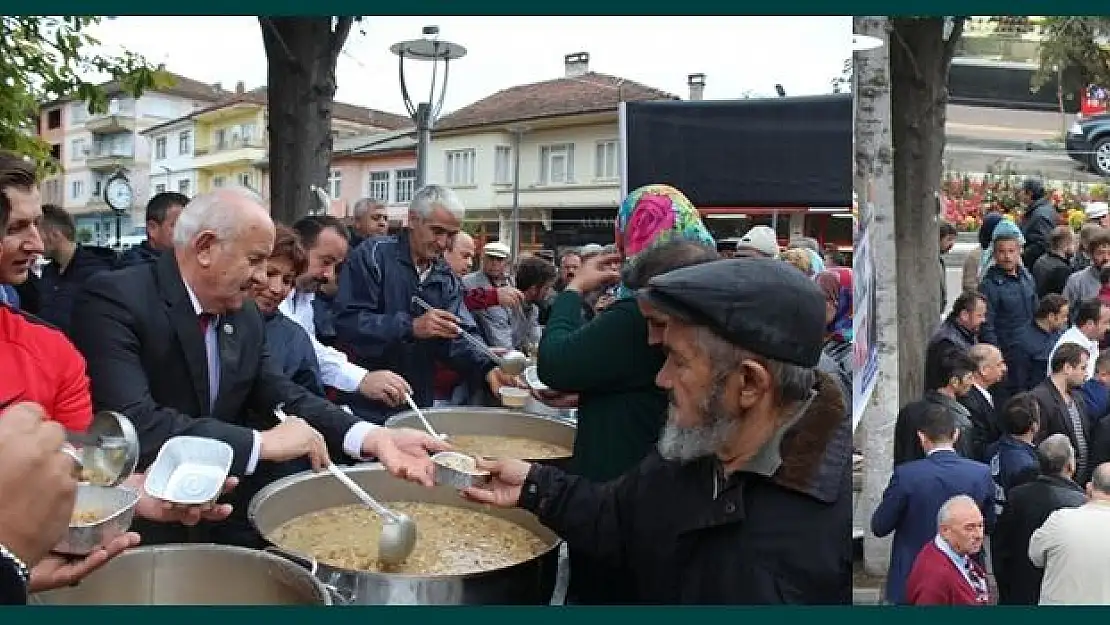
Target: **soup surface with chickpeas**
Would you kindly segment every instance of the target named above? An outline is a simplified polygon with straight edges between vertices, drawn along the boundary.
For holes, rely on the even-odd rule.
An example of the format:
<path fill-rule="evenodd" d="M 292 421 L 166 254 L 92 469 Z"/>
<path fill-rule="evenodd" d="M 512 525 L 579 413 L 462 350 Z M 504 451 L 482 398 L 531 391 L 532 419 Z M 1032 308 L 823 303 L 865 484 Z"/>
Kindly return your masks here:
<path fill-rule="evenodd" d="M 362 505 L 346 505 L 324 509 L 295 518 L 278 527 L 269 538 L 278 546 L 308 555 L 330 566 L 351 570 L 422 576 L 465 575 L 502 568 L 530 560 L 548 550 L 551 544 L 520 525 L 482 512 L 454 506 L 417 502 L 388 502 L 387 506 L 410 517 L 418 527 L 415 548 L 407 560 L 399 565 L 384 568 L 377 558 L 377 547 L 382 528 L 381 517 Z"/>

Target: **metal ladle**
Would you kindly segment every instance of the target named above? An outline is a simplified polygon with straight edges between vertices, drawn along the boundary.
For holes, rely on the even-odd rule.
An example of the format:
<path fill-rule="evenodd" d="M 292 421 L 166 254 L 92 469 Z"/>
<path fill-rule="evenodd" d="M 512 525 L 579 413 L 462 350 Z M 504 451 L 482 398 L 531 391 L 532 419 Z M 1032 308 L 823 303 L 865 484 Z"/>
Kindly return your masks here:
<path fill-rule="evenodd" d="M 140 445 L 137 433 L 132 423 L 122 414 L 112 411 L 102 411 L 95 414 L 86 433 L 67 432 L 67 444 L 62 450 L 76 462 L 78 471 L 84 472 L 87 468 L 91 473 L 90 482 L 97 485 L 113 487 L 119 485 L 132 475 L 137 465 L 140 449 Z"/>
<path fill-rule="evenodd" d="M 460 331 L 461 336 L 477 349 L 490 357 L 501 369 L 506 374 L 512 376 L 520 375 L 530 364 L 528 357 L 519 351 L 511 350 L 503 356 L 497 355 L 483 342 L 466 331 Z M 432 306 L 417 296 L 413 296 L 412 301 L 427 312 L 433 310 Z"/>
<path fill-rule="evenodd" d="M 345 486 L 365 505 L 383 519 L 383 525 L 378 544 L 378 560 L 385 566 L 402 564 L 414 550 L 417 535 L 416 523 L 405 514 L 393 511 L 387 508 L 371 496 L 345 473 L 333 463 L 329 461 L 326 467 L 329 473 Z M 279 421 L 283 422 L 289 417 L 283 410 L 283 403 L 274 408 L 274 414 Z"/>
<path fill-rule="evenodd" d="M 418 407 L 410 394 L 405 393 L 405 398 L 412 411 L 414 411 L 428 433 L 432 436 L 443 441 L 447 439 L 447 435 L 438 433 L 433 427 L 427 419 L 420 408 Z"/>

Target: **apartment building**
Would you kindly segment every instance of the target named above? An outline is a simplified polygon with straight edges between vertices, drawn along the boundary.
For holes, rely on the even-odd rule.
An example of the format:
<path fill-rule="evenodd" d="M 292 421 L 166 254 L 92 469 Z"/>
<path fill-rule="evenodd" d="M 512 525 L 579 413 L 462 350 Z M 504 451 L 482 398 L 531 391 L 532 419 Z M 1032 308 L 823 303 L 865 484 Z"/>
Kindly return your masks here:
<path fill-rule="evenodd" d="M 680 99 L 675 95 L 623 78 L 590 71 L 588 52 L 565 55 L 565 76 L 556 79 L 506 89 L 451 113 L 435 125 L 428 162 L 428 181 L 451 186 L 468 208 L 467 228 L 480 239 L 511 240 L 514 195 L 519 205 L 521 250 L 552 249 L 613 240 L 613 226 L 620 197 L 619 103 L 628 101 Z"/>
<path fill-rule="evenodd" d="M 243 186 L 257 191 L 264 197 L 269 197 L 268 160 L 268 131 L 269 119 L 266 88 L 245 91 L 240 83 L 234 95 L 217 103 L 145 130 L 144 134 L 153 147 L 152 165 L 149 172 L 150 186 L 153 190 L 173 190 L 192 195 L 228 185 Z M 335 141 L 392 131 L 412 125 L 408 117 L 337 102 L 333 106 L 332 133 Z"/>
<path fill-rule="evenodd" d="M 107 112 L 90 115 L 86 102 L 63 99 L 45 104 L 40 108 L 40 136 L 49 143 L 63 168 L 62 173 L 45 180 L 42 185 L 44 201 L 59 204 L 76 217 L 80 237 L 101 244 L 114 240 L 117 216 L 110 210 L 103 198 L 104 182 L 121 169 L 127 174 L 135 189 L 135 203 L 130 214 L 122 217 L 122 231 L 125 236 L 143 225 L 142 211 L 150 191 L 148 183 L 153 148 L 142 133 L 144 129 L 184 115 L 227 96 L 219 85 L 210 85 L 171 73 L 172 82 L 170 86 L 145 92 L 138 99 L 126 94 L 115 81 L 101 85 L 109 97 Z"/>

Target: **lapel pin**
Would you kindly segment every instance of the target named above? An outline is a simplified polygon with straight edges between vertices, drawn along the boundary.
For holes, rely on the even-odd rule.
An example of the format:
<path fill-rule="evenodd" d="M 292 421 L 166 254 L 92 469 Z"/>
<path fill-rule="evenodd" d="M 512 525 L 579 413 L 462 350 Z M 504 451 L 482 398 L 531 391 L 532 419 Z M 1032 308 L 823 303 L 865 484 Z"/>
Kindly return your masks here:
<path fill-rule="evenodd" d="M 234 329 L 232 325 L 226 322 L 223 326 L 223 330 L 225 334 L 230 335 L 234 334 Z"/>

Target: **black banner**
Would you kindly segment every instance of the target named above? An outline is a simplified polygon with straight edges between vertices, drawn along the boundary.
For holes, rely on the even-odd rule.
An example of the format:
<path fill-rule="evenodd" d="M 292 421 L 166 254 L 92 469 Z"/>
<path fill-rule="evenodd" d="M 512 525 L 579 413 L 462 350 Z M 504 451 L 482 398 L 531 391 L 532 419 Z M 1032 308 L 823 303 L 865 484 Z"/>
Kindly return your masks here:
<path fill-rule="evenodd" d="M 668 184 L 682 190 L 698 208 L 727 207 L 850 207 L 852 196 L 852 106 L 850 94 L 720 101 L 671 101 L 627 102 L 625 129 L 627 191 L 652 183 Z"/>

